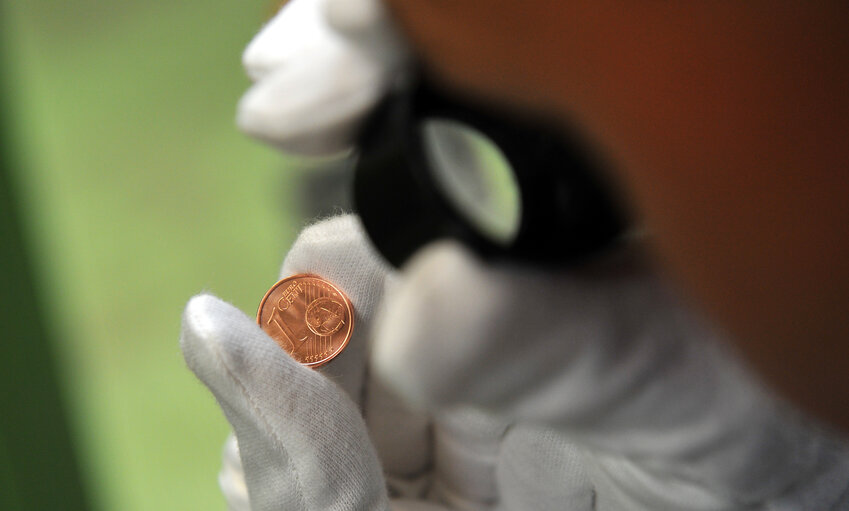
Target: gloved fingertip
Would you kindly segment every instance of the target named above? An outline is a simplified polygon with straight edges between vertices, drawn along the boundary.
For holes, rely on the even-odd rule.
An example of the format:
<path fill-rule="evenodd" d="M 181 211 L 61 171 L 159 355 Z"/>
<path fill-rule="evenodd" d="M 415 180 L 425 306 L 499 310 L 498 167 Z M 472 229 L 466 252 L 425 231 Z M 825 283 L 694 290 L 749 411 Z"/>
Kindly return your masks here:
<path fill-rule="evenodd" d="M 296 58 L 303 49 L 304 43 L 316 38 L 327 37 L 328 31 L 323 29 L 318 0 L 300 0 L 286 3 L 249 42 L 242 54 L 242 63 L 247 75 L 255 82 Z"/>
<path fill-rule="evenodd" d="M 328 27 L 336 33 L 368 54 L 386 70 L 397 70 L 406 66 L 411 56 L 409 45 L 402 33 L 397 28 L 383 2 L 379 0 L 324 0 L 323 5 L 323 15 Z"/>
<path fill-rule="evenodd" d="M 218 334 L 224 329 L 240 323 L 250 322 L 246 315 L 234 306 L 211 294 L 203 293 L 190 298 L 183 313 L 182 324 L 183 332 L 196 337 L 207 338 L 213 337 Z"/>
<path fill-rule="evenodd" d="M 324 15 L 329 25 L 341 34 L 356 36 L 369 30 L 375 29 L 386 17 L 385 9 L 379 0 L 325 0 L 323 5 Z"/>
<path fill-rule="evenodd" d="M 364 228 L 358 217 L 352 214 L 343 214 L 318 221 L 304 228 L 298 236 L 284 261 L 281 273 L 281 277 L 288 274 L 315 271 L 314 267 L 319 266 L 326 271 L 332 269 L 342 252 L 354 251 L 362 259 L 361 263 L 370 269 L 378 264 L 378 258 L 375 252 L 369 246 Z"/>
<path fill-rule="evenodd" d="M 317 275 L 330 281 L 341 289 L 351 301 L 359 318 L 370 320 L 383 294 L 384 284 L 393 271 L 371 245 L 360 220 L 356 215 L 346 214 L 325 219 L 305 228 L 295 241 L 282 266 L 280 278 L 300 273 L 309 273 Z"/>
<path fill-rule="evenodd" d="M 338 156 L 350 150 L 362 119 L 382 97 L 390 82 L 389 69 L 398 57 L 392 57 L 397 51 L 368 51 L 337 33 L 325 20 L 321 0 L 299 0 L 288 3 L 249 44 L 242 57 L 247 74 L 256 82 L 244 95 L 238 106 L 237 124 L 243 132 L 293 154 L 305 156 Z M 388 42 L 377 46 L 391 48 L 396 45 Z"/>
<path fill-rule="evenodd" d="M 277 138 L 289 136 L 285 131 L 281 133 L 278 120 L 279 113 L 275 107 L 275 99 L 268 89 L 266 84 L 259 83 L 250 88 L 239 101 L 236 114 L 236 123 L 239 130 L 250 136 L 259 137 L 268 137 L 269 132 Z"/>
<path fill-rule="evenodd" d="M 219 299 L 212 295 L 203 293 L 192 297 L 188 302 L 184 310 L 182 318 L 181 345 L 185 347 L 191 348 L 204 339 L 209 336 L 214 329 L 214 315 L 209 312 L 215 308 Z"/>
<path fill-rule="evenodd" d="M 197 376 L 209 386 L 235 375 L 241 374 L 248 375 L 256 370 L 256 361 L 270 359 L 276 355 L 280 358 L 280 349 L 260 328 L 254 320 L 232 305 L 210 294 L 201 294 L 190 299 L 184 311 L 182 322 L 181 341 L 181 348 L 188 366 Z"/>
<path fill-rule="evenodd" d="M 180 345 L 185 359 L 190 368 L 200 377 L 199 371 L 204 367 L 212 364 L 212 355 L 210 351 L 210 345 L 217 335 L 219 321 L 215 312 L 220 306 L 221 299 L 209 294 L 200 294 L 191 298 L 184 309 L 181 328 Z"/>
<path fill-rule="evenodd" d="M 318 73 L 313 69 L 309 69 L 310 63 L 299 61 L 282 69 L 274 71 L 271 76 L 256 83 L 243 95 L 238 104 L 236 118 L 237 127 L 245 134 L 275 146 L 283 151 L 298 155 L 314 157 L 326 157 L 341 156 L 352 149 L 354 134 L 364 111 L 371 107 L 377 98 L 367 93 L 352 95 L 326 84 L 304 90 L 303 83 L 313 83 Z M 363 84 L 366 89 L 372 86 Z"/>

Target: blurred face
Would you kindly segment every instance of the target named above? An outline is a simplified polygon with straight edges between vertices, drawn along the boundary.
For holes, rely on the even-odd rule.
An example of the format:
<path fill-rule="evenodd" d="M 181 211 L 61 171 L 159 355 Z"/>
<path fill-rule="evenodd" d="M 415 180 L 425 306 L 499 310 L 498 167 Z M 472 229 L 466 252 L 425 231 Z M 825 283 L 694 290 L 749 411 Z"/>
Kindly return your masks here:
<path fill-rule="evenodd" d="M 554 111 L 587 131 L 618 165 L 618 178 L 652 235 L 655 252 L 665 265 L 725 328 L 734 333 L 743 352 L 774 384 L 803 405 L 849 427 L 845 388 L 843 360 L 849 360 L 849 323 L 844 310 L 849 301 L 849 208 L 846 204 L 849 193 L 849 39 L 849 5 L 844 2 L 654 2 L 598 0 L 386 0 L 392 12 L 422 57 L 448 80 L 483 94 Z"/>

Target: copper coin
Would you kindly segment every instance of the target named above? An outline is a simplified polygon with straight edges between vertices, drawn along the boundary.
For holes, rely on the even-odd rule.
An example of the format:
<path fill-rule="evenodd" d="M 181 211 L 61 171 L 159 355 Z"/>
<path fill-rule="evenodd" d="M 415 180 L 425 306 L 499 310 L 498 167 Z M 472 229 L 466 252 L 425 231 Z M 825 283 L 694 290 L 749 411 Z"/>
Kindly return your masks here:
<path fill-rule="evenodd" d="M 339 354 L 345 347 L 352 336 L 354 323 L 354 311 L 351 302 L 338 288 L 328 281 L 314 275 L 299 274 L 281 280 L 269 289 L 260 303 L 257 315 L 257 320 L 262 329 L 270 336 L 291 356 L 302 364 L 312 367 L 317 367 L 328 362 Z"/>

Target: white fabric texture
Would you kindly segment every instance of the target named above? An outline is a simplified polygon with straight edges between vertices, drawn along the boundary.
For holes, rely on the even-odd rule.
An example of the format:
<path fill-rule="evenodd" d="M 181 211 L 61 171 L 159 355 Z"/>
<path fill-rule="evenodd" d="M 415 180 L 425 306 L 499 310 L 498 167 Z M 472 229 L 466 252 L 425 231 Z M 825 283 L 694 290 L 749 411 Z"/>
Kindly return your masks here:
<path fill-rule="evenodd" d="M 444 242 L 425 249 L 407 268 L 390 295 L 378 321 L 373 359 L 376 371 L 410 402 L 434 411 L 453 406 L 481 406 L 509 422 L 530 422 L 556 429 L 593 454 L 585 467 L 596 489 L 596 509 L 783 509 L 788 502 L 806 502 L 809 510 L 848 507 L 849 463 L 845 444 L 827 435 L 765 392 L 730 353 L 715 332 L 687 310 L 666 284 L 649 269 L 636 249 L 623 250 L 578 271 L 534 271 L 526 268 L 488 267 L 455 243 Z"/>
<path fill-rule="evenodd" d="M 763 392 L 719 345 L 711 331 L 682 309 L 666 287 L 628 252 L 578 272 L 546 273 L 484 265 L 454 244 L 441 244 L 426 251 L 399 275 L 392 274 L 371 249 L 355 216 L 328 219 L 304 230 L 285 259 L 282 277 L 298 271 L 317 274 L 337 283 L 354 302 L 358 330 L 341 357 L 317 372 L 295 363 L 245 315 L 207 294 L 192 299 L 185 312 L 182 345 L 189 367 L 211 388 L 234 428 L 242 453 L 231 440 L 226 446 L 220 481 L 230 509 L 239 511 L 352 509 L 435 510 L 793 510 L 846 509 L 849 465 L 845 446 L 806 423 Z M 416 413 L 383 384 L 377 373 L 421 408 Z M 380 320 L 375 326 L 374 314 L 382 301 Z"/>
<path fill-rule="evenodd" d="M 406 61 L 406 47 L 389 22 L 378 3 L 374 3 L 357 22 L 343 25 L 347 32 L 340 32 L 328 22 L 325 10 L 338 11 L 339 7 L 324 6 L 325 0 L 292 0 L 256 35 L 243 54 L 244 68 L 255 83 L 242 98 L 238 107 L 237 122 L 242 131 L 270 143 L 287 152 L 302 155 L 333 155 L 349 150 L 359 124 L 384 93 L 391 80 Z"/>

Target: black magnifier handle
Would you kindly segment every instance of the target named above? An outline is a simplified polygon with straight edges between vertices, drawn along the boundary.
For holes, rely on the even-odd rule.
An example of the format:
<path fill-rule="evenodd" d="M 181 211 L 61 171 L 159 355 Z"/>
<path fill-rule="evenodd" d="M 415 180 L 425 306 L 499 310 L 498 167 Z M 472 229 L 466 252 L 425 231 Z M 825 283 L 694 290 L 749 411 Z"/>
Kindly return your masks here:
<path fill-rule="evenodd" d="M 504 259 L 533 264 L 568 265 L 586 259 L 614 243 L 626 228 L 626 217 L 608 190 L 599 164 L 582 145 L 553 123 L 449 93 L 420 79 L 411 87 L 400 88 L 389 93 L 365 122 L 358 141 L 358 154 L 354 174 L 354 204 L 373 243 L 390 263 L 399 267 L 422 246 L 437 239 L 451 238 L 461 241 L 485 258 Z M 520 206 L 515 228 L 509 238 L 494 239 L 471 221 L 463 206 L 446 194 L 444 184 L 440 184 L 424 126 L 434 120 L 464 126 L 488 139 L 497 147 L 513 174 Z"/>

